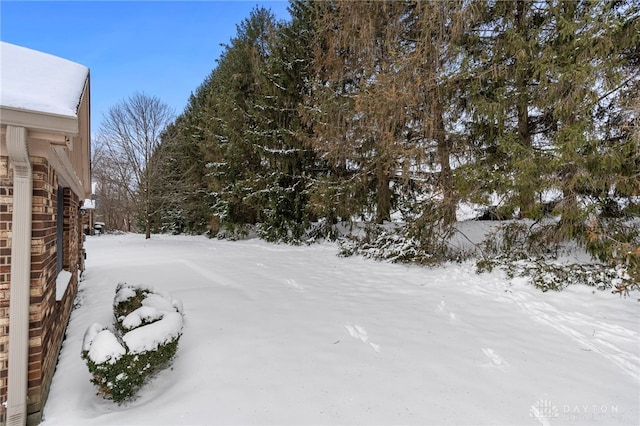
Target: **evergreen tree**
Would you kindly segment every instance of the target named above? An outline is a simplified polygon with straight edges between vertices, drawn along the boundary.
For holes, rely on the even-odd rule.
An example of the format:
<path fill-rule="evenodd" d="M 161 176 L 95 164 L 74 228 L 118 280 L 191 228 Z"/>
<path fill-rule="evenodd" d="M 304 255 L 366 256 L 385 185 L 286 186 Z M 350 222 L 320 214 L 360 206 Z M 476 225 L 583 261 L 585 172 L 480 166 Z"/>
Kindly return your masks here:
<path fill-rule="evenodd" d="M 154 155 L 157 157 L 157 167 L 162 177 L 154 189 L 156 194 L 153 198 L 158 203 L 154 210 L 158 212 L 153 224 L 155 232 L 171 233 L 175 234 L 184 233 L 194 233 L 199 234 L 205 232 L 210 224 L 211 216 L 211 201 L 203 181 L 206 171 L 200 146 L 196 139 L 198 135 L 192 133 L 193 129 L 188 126 L 188 117 L 193 117 L 185 112 L 165 132 L 162 137 L 162 144 Z M 189 109 L 193 103 L 193 96 L 190 104 Z"/>
<path fill-rule="evenodd" d="M 211 114 L 211 104 L 213 84 L 213 79 L 210 75 L 191 95 L 184 111 L 162 135 L 162 144 L 155 153 L 157 163 L 163 178 L 155 190 L 161 195 L 157 198 L 162 201 L 158 207 L 159 212 L 155 224 L 159 232 L 186 233 L 201 233 L 219 226 L 213 218 L 213 195 L 208 186 L 211 172 L 211 160 L 217 151 L 217 141 L 212 124 L 217 122 Z"/>
<path fill-rule="evenodd" d="M 306 87 L 306 69 L 310 62 L 307 41 L 312 34 L 304 17 L 306 5 L 301 2 L 291 4 L 294 18 L 290 23 L 278 23 L 267 9 L 255 9 L 250 16 L 237 27 L 237 34 L 226 47 L 212 73 L 191 97 L 188 107 L 176 122 L 173 134 L 167 133 L 165 154 L 167 170 L 180 170 L 179 185 L 171 184 L 171 190 L 185 192 L 174 198 L 184 200 L 182 207 L 165 211 L 168 222 L 175 220 L 188 228 L 200 229 L 205 222 L 214 234 L 223 226 L 234 234 L 248 225 L 259 223 L 262 236 L 267 239 L 295 241 L 301 237 L 309 222 L 307 194 L 314 171 L 314 153 L 306 144 L 308 131 L 301 122 L 298 108 Z"/>
<path fill-rule="evenodd" d="M 260 177 L 264 168 L 256 142 L 262 137 L 255 112 L 257 95 L 261 90 L 259 78 L 261 62 L 268 56 L 268 38 L 274 24 L 272 15 L 264 9 L 253 10 L 251 17 L 237 26 L 237 34 L 226 47 L 210 77 L 202 89 L 204 101 L 191 113 L 200 117 L 198 131 L 200 149 L 204 157 L 206 189 L 212 198 L 213 228 L 214 232 L 222 225 L 235 232 L 247 224 L 255 224 L 258 220 L 258 208 L 251 199 L 265 188 L 265 182 Z"/>
<path fill-rule="evenodd" d="M 393 185 L 402 158 L 407 154 L 406 137 L 408 118 L 403 107 L 402 82 L 398 77 L 395 62 L 402 46 L 400 35 L 405 27 L 403 19 L 410 5 L 404 2 L 317 2 L 315 6 L 315 40 L 313 76 L 311 83 L 311 95 L 307 100 L 307 121 L 314 126 L 313 146 L 327 163 L 328 173 L 315 190 L 320 204 L 329 203 L 332 207 L 328 213 L 332 216 L 337 213 L 350 219 L 352 215 L 372 213 L 377 223 L 390 220 L 394 200 Z"/>
<path fill-rule="evenodd" d="M 608 139 L 600 128 L 598 109 L 607 98 L 616 103 L 622 94 L 621 90 L 631 82 L 625 72 L 629 59 L 626 53 L 628 46 L 621 38 L 637 38 L 638 24 L 637 6 L 632 19 L 629 15 L 632 5 L 608 2 L 559 2 L 550 3 L 549 12 L 555 31 L 549 35 L 546 45 L 547 53 L 542 64 L 546 71 L 542 81 L 553 117 L 553 125 L 547 134 L 553 155 L 554 176 L 550 184 L 563 193 L 557 211 L 562 216 L 557 231 L 559 236 L 584 241 L 586 222 L 604 208 L 617 186 L 624 189 L 624 182 L 630 182 L 626 166 L 632 167 L 637 160 L 628 138 L 617 143 Z"/>
<path fill-rule="evenodd" d="M 411 119 L 408 133 L 417 140 L 411 142 L 414 148 L 413 158 L 408 159 L 414 163 L 417 170 L 414 186 L 425 192 L 433 194 L 420 209 L 415 228 L 419 236 L 421 228 L 429 228 L 435 225 L 449 227 L 456 221 L 456 210 L 458 199 L 452 159 L 460 149 L 461 142 L 460 127 L 465 105 L 459 100 L 464 93 L 465 82 L 460 73 L 460 44 L 468 28 L 470 9 L 463 1 L 446 2 L 418 2 L 406 17 L 407 32 L 403 36 L 404 53 L 398 62 L 404 87 L 403 95 L 408 101 L 405 111 Z M 426 181 L 429 185 L 421 185 L 419 181 Z"/>
<path fill-rule="evenodd" d="M 226 228 L 234 232 L 249 224 L 258 224 L 262 239 L 299 242 L 311 221 L 322 219 L 328 224 L 359 217 L 379 223 L 390 220 L 393 212 L 400 212 L 424 250 L 438 250 L 433 238 L 446 238 L 454 227 L 458 201 L 474 201 L 486 206 L 498 202 L 497 218 L 520 217 L 539 219 L 548 211 L 543 203 L 551 198 L 559 221 L 544 229 L 550 244 L 573 238 L 603 253 L 601 236 L 638 212 L 638 189 L 637 92 L 639 85 L 639 6 L 632 1 L 484 0 L 441 2 L 388 1 L 370 2 L 291 0 L 291 22 L 277 22 L 268 10 L 257 8 L 240 24 L 213 71 L 192 96 L 184 113 L 164 135 L 157 157 L 162 159 L 165 181 L 158 186 L 163 213 L 157 225 L 176 232 Z"/>
<path fill-rule="evenodd" d="M 542 209 L 534 204 L 543 189 L 542 178 L 551 171 L 544 169 L 549 163 L 545 149 L 545 142 L 538 137 L 548 126 L 548 109 L 539 74 L 546 72 L 539 66 L 544 50 L 542 40 L 545 32 L 549 30 L 546 1 L 491 1 L 474 2 L 473 26 L 465 38 L 463 46 L 465 50 L 462 66 L 467 82 L 467 99 L 468 136 L 472 149 L 460 174 L 463 178 L 461 186 L 464 196 L 474 201 L 486 204 L 495 196 L 499 200 L 500 208 L 499 216 L 507 218 L 519 211 L 520 217 L 538 217 Z"/>
<path fill-rule="evenodd" d="M 263 165 L 261 179 L 266 186 L 250 199 L 259 211 L 260 233 L 264 239 L 297 242 L 309 226 L 311 217 L 308 205 L 309 188 L 314 178 L 315 154 L 308 144 L 309 128 L 302 123 L 299 108 L 303 100 L 311 62 L 310 38 L 312 37 L 311 22 L 308 18 L 309 6 L 304 2 L 291 3 L 292 22 L 275 24 L 267 40 L 269 54 L 265 57 L 255 57 L 257 74 L 260 89 L 255 98 L 255 105 L 252 113 L 256 121 L 257 138 L 255 144 Z"/>
<path fill-rule="evenodd" d="M 539 218 L 543 215 L 543 205 L 533 200 L 555 195 L 553 213 L 561 217 L 557 225 L 544 229 L 542 237 L 552 244 L 571 239 L 584 243 L 587 239 L 589 222 L 599 215 L 619 209 L 612 197 L 617 192 L 627 197 L 637 192 L 637 152 L 622 128 L 620 119 L 630 110 L 624 104 L 625 93 L 637 82 L 637 66 L 634 62 L 638 35 L 638 8 L 631 2 L 581 1 L 478 1 L 474 26 L 463 46 L 465 50 L 463 70 L 469 80 L 467 103 L 469 140 L 475 142 L 475 149 L 460 171 L 464 195 L 479 201 L 481 195 L 499 195 L 505 218 L 518 209 L 521 216 Z"/>

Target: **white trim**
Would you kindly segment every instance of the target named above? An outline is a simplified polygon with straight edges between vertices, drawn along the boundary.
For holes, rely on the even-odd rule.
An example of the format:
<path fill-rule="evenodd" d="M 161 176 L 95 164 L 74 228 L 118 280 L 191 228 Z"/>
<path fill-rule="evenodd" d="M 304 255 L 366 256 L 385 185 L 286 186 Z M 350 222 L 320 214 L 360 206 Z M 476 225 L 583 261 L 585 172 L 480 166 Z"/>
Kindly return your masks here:
<path fill-rule="evenodd" d="M 65 187 L 69 187 L 80 199 L 84 199 L 85 195 L 82 183 L 80 179 L 77 175 L 69 159 L 64 147 L 50 145 L 50 149 L 49 162 L 53 167 L 62 179 Z"/>
<path fill-rule="evenodd" d="M 75 135 L 79 134 L 78 118 L 69 116 L 20 109 L 4 106 L 0 106 L 0 114 L 2 123 L 4 124 L 23 127 L 36 130 L 47 132 L 59 133 L 67 135 Z"/>
<path fill-rule="evenodd" d="M 6 143 L 10 161 L 13 166 L 13 200 L 10 295 L 9 318 L 8 387 L 6 421 L 8 426 L 26 425 L 27 397 L 30 287 L 32 215 L 32 173 L 25 127 L 7 126 Z"/>
<path fill-rule="evenodd" d="M 68 146 L 68 137 L 62 134 L 54 134 L 45 132 L 33 131 L 29 131 L 29 140 L 33 141 L 34 140 L 42 140 L 54 145 Z"/>

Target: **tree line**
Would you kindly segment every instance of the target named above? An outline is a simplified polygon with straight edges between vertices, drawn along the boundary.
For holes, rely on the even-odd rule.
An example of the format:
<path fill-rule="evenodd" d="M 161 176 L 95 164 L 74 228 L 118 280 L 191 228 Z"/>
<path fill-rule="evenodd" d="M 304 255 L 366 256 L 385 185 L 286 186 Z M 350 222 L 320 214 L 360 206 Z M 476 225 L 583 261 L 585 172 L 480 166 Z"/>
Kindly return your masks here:
<path fill-rule="evenodd" d="M 628 225 L 640 210 L 640 4 L 631 0 L 582 0 L 326 1 L 290 0 L 290 21 L 278 21 L 268 9 L 257 8 L 240 24 L 211 73 L 192 94 L 184 111 L 166 126 L 141 169 L 159 179 L 144 176 L 133 186 L 148 198 L 142 218 L 151 232 L 239 234 L 256 225 L 260 236 L 271 241 L 299 242 L 310 237 L 310 229 L 323 236 L 331 235 L 333 225 L 343 220 L 378 224 L 393 221 L 403 223 L 402 231 L 426 248 L 452 234 L 460 205 L 479 205 L 493 219 L 527 218 L 536 223 L 546 217 L 556 217 L 536 235 L 550 244 L 570 240 L 585 245 L 594 255 L 608 257 L 637 240 L 637 230 Z"/>

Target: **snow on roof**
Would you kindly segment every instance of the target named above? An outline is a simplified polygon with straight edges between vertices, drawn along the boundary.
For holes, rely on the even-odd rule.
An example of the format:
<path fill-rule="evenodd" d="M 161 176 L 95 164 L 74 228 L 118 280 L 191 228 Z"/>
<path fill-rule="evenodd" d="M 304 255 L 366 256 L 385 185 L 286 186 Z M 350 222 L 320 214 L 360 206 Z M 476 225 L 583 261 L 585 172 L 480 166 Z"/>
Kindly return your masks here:
<path fill-rule="evenodd" d="M 56 56 L 0 41 L 0 106 L 72 117 L 77 117 L 77 110 L 89 71 L 87 67 Z"/>

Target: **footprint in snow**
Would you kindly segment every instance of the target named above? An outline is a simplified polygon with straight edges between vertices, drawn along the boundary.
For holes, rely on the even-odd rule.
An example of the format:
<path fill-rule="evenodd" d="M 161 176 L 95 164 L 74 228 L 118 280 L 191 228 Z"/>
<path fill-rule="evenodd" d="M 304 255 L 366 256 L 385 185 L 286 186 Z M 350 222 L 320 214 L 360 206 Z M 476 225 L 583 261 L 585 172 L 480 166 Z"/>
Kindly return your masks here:
<path fill-rule="evenodd" d="M 303 290 L 303 287 L 296 282 L 295 280 L 291 279 L 287 279 L 286 282 L 288 285 L 294 288 L 299 290 Z"/>
<path fill-rule="evenodd" d="M 380 346 L 374 343 L 368 341 L 368 334 L 365 329 L 358 325 L 345 325 L 345 328 L 353 338 L 360 340 L 365 343 L 372 347 L 376 352 L 380 352 Z"/>
<path fill-rule="evenodd" d="M 458 319 L 455 313 L 451 312 L 447 310 L 445 301 L 441 301 L 437 306 L 436 310 L 439 312 L 443 313 L 448 315 L 451 321 L 455 321 Z"/>
<path fill-rule="evenodd" d="M 488 366 L 495 366 L 503 371 L 507 371 L 506 370 L 509 365 L 502 357 L 493 350 L 489 348 L 481 348 L 484 355 L 488 357 L 491 362 Z"/>

